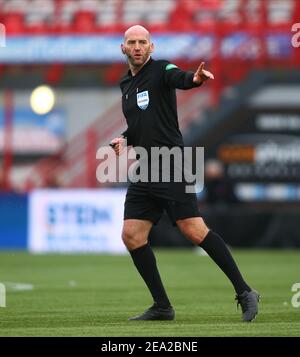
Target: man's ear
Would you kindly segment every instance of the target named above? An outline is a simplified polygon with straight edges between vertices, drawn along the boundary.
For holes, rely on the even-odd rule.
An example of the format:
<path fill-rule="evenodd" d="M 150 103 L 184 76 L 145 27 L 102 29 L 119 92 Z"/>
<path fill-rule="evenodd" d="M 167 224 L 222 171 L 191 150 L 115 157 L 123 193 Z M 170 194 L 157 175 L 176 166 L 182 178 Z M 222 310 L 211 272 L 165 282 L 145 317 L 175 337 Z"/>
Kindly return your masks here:
<path fill-rule="evenodd" d="M 125 49 L 123 44 L 121 44 L 121 50 L 123 54 L 126 54 Z"/>
<path fill-rule="evenodd" d="M 153 53 L 154 51 L 154 45 L 155 44 L 151 43 L 150 48 L 150 53 Z"/>

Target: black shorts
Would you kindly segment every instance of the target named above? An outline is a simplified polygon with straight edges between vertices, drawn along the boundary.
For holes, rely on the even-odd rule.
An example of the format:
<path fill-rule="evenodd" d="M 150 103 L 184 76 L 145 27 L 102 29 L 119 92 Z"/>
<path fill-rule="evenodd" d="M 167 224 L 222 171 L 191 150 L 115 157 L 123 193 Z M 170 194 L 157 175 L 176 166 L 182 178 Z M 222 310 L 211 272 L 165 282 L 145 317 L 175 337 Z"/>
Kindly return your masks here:
<path fill-rule="evenodd" d="M 201 216 L 198 207 L 197 198 L 195 193 L 185 193 L 185 183 L 150 183 L 139 182 L 135 183 L 131 183 L 129 187 L 126 195 L 124 215 L 124 219 L 135 219 L 148 220 L 157 225 L 165 209 L 173 225 L 176 225 L 176 221 L 182 219 Z"/>

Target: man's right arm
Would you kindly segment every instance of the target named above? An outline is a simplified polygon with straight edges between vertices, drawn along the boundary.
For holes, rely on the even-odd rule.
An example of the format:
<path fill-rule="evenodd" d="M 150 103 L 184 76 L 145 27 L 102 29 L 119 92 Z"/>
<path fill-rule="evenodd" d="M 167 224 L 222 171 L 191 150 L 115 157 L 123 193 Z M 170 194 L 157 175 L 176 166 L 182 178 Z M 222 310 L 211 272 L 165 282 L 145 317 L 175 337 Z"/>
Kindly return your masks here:
<path fill-rule="evenodd" d="M 129 132 L 128 134 L 128 128 L 121 134 L 121 137 L 128 139 L 127 140 L 128 143 Z"/>
<path fill-rule="evenodd" d="M 129 129 L 128 128 L 123 132 L 121 133 L 120 137 L 125 138 L 127 142 L 128 147 L 129 146 L 132 145 L 132 144 L 129 133 Z M 123 78 L 120 83 L 120 88 L 123 96 L 124 94 L 124 84 L 125 78 L 128 76 L 124 77 Z"/>
<path fill-rule="evenodd" d="M 127 128 L 120 136 L 125 139 L 126 139 L 127 145 L 128 146 L 132 145 L 132 141 L 129 133 L 129 129 Z"/>
<path fill-rule="evenodd" d="M 127 141 L 125 137 L 121 136 L 122 137 L 113 138 L 115 139 L 111 140 L 110 144 L 109 144 L 113 149 L 118 156 L 121 155 L 124 149 L 127 145 L 126 141 Z"/>

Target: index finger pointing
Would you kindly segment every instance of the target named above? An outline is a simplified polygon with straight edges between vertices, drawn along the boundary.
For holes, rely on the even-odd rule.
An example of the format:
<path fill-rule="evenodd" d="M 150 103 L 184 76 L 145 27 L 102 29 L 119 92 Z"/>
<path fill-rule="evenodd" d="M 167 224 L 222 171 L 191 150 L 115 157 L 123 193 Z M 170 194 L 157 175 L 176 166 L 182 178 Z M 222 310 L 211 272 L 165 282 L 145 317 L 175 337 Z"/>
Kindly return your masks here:
<path fill-rule="evenodd" d="M 201 63 L 198 68 L 196 72 L 196 75 L 200 75 L 202 73 L 205 63 L 206 62 L 201 62 Z"/>

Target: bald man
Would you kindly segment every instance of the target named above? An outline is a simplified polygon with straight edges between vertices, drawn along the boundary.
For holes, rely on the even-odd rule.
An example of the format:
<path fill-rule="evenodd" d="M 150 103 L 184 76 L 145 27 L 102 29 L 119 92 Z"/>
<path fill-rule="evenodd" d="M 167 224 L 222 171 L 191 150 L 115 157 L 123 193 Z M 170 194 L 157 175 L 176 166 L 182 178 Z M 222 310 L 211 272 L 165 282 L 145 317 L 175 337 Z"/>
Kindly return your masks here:
<path fill-rule="evenodd" d="M 153 224 L 157 224 L 164 210 L 166 211 L 174 225 L 177 225 L 186 238 L 204 249 L 227 276 L 235 288 L 237 302 L 242 305 L 243 321 L 252 321 L 258 312 L 258 305 L 259 297 L 258 293 L 250 288 L 243 278 L 230 252 L 221 237 L 207 227 L 198 209 L 196 193 L 185 193 L 185 182 L 177 183 L 172 175 L 171 182 L 144 182 L 140 181 L 130 184 L 126 195 L 122 238 L 130 254 L 137 269 L 147 286 L 153 298 L 153 305 L 140 315 L 130 318 L 130 320 L 174 320 L 175 312 L 167 295 L 159 274 L 154 254 L 148 242 L 148 236 Z M 150 154 L 153 147 L 179 148 L 183 150 L 184 145 L 181 133 L 179 129 L 176 102 L 176 88 L 185 90 L 201 86 L 207 80 L 214 79 L 213 74 L 203 68 L 205 63 L 201 63 L 195 73 L 182 71 L 176 65 L 164 60 L 155 60 L 151 58 L 154 48 L 149 32 L 142 26 L 136 25 L 128 29 L 125 33 L 121 51 L 127 57 L 129 68 L 128 74 L 122 79 L 120 85 L 122 93 L 122 108 L 128 127 L 121 137 L 113 139 L 111 143 L 117 155 L 121 155 L 125 144 L 143 148 Z M 141 164 L 142 159 L 138 157 Z"/>

